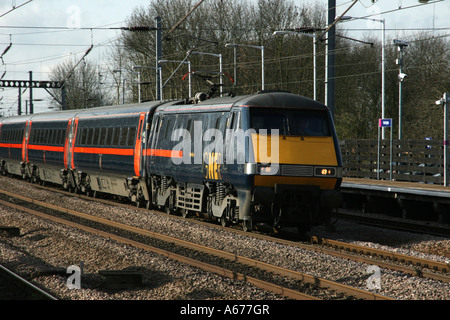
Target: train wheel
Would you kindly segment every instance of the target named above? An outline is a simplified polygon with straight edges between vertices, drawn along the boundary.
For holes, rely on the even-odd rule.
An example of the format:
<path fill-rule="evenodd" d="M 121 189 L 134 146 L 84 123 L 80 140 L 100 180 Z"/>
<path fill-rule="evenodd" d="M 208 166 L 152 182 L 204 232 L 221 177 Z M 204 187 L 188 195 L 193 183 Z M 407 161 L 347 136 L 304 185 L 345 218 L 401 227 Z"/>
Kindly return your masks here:
<path fill-rule="evenodd" d="M 186 209 L 181 209 L 181 215 L 183 218 L 187 218 L 189 215 L 189 211 Z"/>
<path fill-rule="evenodd" d="M 223 212 L 221 217 L 218 220 L 220 223 L 222 227 L 228 227 L 230 223 L 229 224 L 229 219 L 227 217 L 227 208 L 225 208 Z"/>
<path fill-rule="evenodd" d="M 224 214 L 220 219 L 220 223 L 222 227 L 228 227 L 229 225 L 229 223 L 226 217 L 225 216 Z"/>
<path fill-rule="evenodd" d="M 252 226 L 252 220 L 243 220 L 242 223 L 242 228 L 244 232 L 248 232 L 252 231 L 253 227 Z"/>

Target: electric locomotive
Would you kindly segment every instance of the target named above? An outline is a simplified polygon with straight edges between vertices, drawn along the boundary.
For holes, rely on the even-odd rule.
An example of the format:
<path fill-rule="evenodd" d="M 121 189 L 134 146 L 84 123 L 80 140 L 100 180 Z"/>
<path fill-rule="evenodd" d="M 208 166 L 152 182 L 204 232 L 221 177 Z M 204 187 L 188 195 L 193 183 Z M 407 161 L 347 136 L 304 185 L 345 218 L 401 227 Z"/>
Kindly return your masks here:
<path fill-rule="evenodd" d="M 216 98 L 190 105 L 186 104 L 163 105 L 155 109 L 148 144 L 147 168 L 152 204 L 159 207 L 165 207 L 168 212 L 180 211 L 183 216 L 201 213 L 218 220 L 224 225 L 241 222 L 245 231 L 251 228 L 255 222 L 266 222 L 276 227 L 285 226 L 296 226 L 304 232 L 313 225 L 326 222 L 331 209 L 340 206 L 340 184 L 342 180 L 342 161 L 338 142 L 332 118 L 327 107 L 313 100 L 293 94 L 281 92 L 263 92 L 256 95 Z"/>

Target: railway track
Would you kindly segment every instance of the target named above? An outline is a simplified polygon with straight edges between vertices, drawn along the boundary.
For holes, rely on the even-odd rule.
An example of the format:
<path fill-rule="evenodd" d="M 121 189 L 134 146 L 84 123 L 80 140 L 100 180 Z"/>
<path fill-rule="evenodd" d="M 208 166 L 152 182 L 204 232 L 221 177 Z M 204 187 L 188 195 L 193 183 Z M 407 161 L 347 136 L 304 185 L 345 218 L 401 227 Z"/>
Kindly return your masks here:
<path fill-rule="evenodd" d="M 16 195 L 6 191 L 1 191 L 9 200 L 1 200 L 0 204 L 10 206 L 18 210 L 25 211 L 41 217 L 55 221 L 121 242 L 140 249 L 148 250 L 167 257 L 223 276 L 246 281 L 259 287 L 293 299 L 311 300 L 326 299 L 329 291 L 341 293 L 341 298 L 356 299 L 386 300 L 390 298 L 367 291 L 340 284 L 335 282 L 279 267 L 224 251 L 211 248 L 164 235 L 96 217 L 72 210 L 62 208 L 22 196 Z M 317 292 L 313 294 L 303 293 L 278 283 L 271 283 L 263 278 L 273 278 L 270 274 L 275 274 L 287 279 L 299 282 L 310 292 L 313 286 Z M 172 247 L 176 246 L 192 252 L 190 256 L 165 249 L 161 243 L 165 243 Z M 94 223 L 95 227 L 88 226 L 80 221 L 89 221 L 90 226 Z M 76 222 L 67 220 L 68 216 L 75 217 Z M 43 213 L 42 211 L 52 210 L 53 214 Z M 244 274 L 235 270 L 246 270 Z M 216 260 L 212 265 L 208 260 Z M 147 243 L 148 239 L 152 239 L 151 244 Z M 16 203 L 11 203 L 14 198 Z M 55 217 L 55 213 L 61 217 Z M 155 239 L 158 245 L 154 243 Z"/>
<path fill-rule="evenodd" d="M 416 257 L 394 252 L 334 240 L 321 237 L 313 236 L 310 244 L 301 242 L 288 240 L 263 233 L 250 233 L 243 231 L 238 228 L 228 228 L 231 232 L 260 239 L 297 247 L 351 260 L 381 267 L 396 271 L 400 271 L 411 275 L 441 281 L 446 283 L 450 282 L 450 263 L 446 263 L 423 258 Z M 111 200 L 99 199 L 95 199 L 82 195 L 75 195 L 84 199 L 98 201 L 107 204 L 111 204 Z M 203 224 L 221 229 L 223 227 L 200 220 L 189 219 L 194 223 Z M 128 207 L 131 205 L 113 202 L 117 205 Z M 286 237 L 296 237 L 296 233 L 292 234 L 287 233 Z M 186 220 L 183 217 L 173 216 L 174 219 Z M 137 208 L 137 210 L 146 211 L 146 209 Z M 160 212 L 158 214 L 166 214 Z M 55 189 L 48 189 L 53 191 Z"/>
<path fill-rule="evenodd" d="M 0 265 L 0 300 L 57 300 L 57 298 L 47 292 L 36 286 L 24 278 L 2 265 Z"/>
<path fill-rule="evenodd" d="M 424 233 L 444 237 L 450 237 L 450 226 L 441 223 L 437 223 L 422 221 L 416 221 L 408 219 L 391 217 L 384 215 L 380 215 L 367 213 L 363 214 L 350 210 L 346 210 L 340 209 L 338 214 L 336 214 L 336 218 L 348 220 L 368 225 L 397 230 L 401 230 L 418 233 Z"/>

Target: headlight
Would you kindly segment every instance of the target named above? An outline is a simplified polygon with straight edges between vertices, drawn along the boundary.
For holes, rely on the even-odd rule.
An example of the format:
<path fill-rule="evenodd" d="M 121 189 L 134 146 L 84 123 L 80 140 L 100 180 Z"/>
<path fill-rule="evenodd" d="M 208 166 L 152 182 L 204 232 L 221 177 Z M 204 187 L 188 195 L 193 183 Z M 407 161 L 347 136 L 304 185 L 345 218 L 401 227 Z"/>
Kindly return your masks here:
<path fill-rule="evenodd" d="M 336 168 L 324 167 L 315 167 L 315 172 L 314 170 L 315 176 L 330 177 L 335 177 L 336 175 Z"/>
<path fill-rule="evenodd" d="M 272 165 L 262 165 L 258 167 L 258 173 L 261 175 L 277 175 L 279 170 L 279 166 L 275 164 L 270 164 Z"/>

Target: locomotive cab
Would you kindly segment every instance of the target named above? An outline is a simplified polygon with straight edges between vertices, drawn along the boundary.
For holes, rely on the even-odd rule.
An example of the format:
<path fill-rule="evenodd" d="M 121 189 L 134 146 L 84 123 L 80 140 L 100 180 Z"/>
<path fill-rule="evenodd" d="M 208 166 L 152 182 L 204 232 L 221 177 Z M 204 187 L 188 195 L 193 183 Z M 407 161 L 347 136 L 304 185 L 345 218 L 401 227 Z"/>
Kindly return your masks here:
<path fill-rule="evenodd" d="M 244 102 L 242 110 L 242 124 L 248 138 L 245 171 L 252 176 L 251 205 L 252 221 L 262 221 L 273 223 L 274 227 L 289 226 L 296 226 L 302 231 L 307 231 L 313 225 L 325 223 L 329 220 L 331 209 L 339 207 L 341 199 L 339 188 L 342 178 L 342 162 L 338 143 L 331 115 L 327 107 L 311 99 L 285 93 L 268 93 L 255 96 L 255 100 Z"/>

